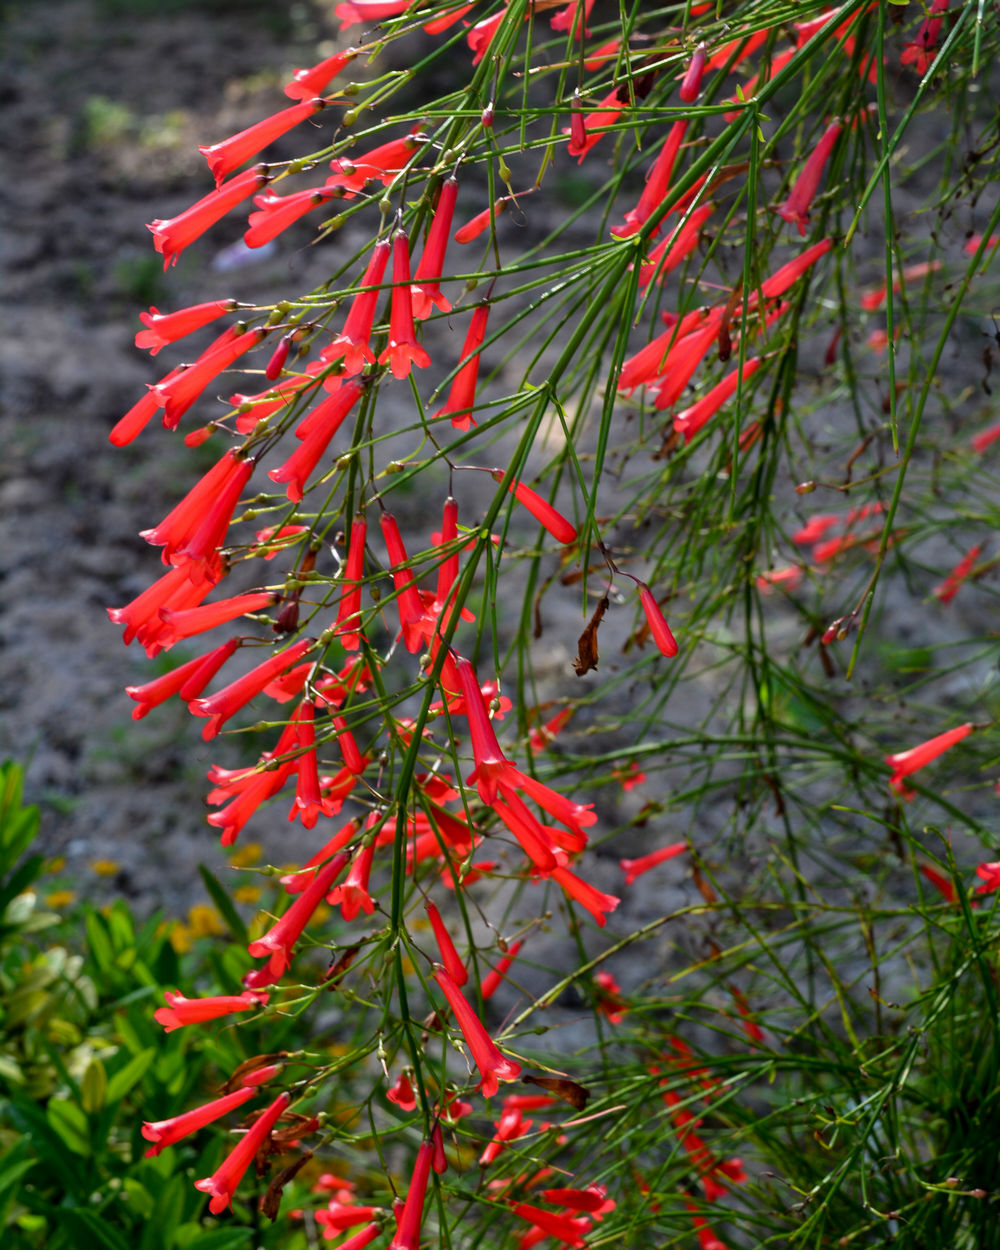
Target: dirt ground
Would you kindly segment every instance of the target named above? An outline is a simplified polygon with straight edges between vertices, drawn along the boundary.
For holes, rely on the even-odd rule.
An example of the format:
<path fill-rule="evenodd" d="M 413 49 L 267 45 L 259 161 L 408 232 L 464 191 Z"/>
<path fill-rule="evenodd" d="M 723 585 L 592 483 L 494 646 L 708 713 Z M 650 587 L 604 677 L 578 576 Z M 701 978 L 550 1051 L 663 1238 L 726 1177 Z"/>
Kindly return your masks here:
<path fill-rule="evenodd" d="M 224 222 L 208 246 L 165 278 L 144 223 L 177 212 L 208 189 L 197 144 L 216 141 L 274 109 L 276 88 L 296 65 L 314 63 L 317 43 L 334 32 L 312 5 L 275 6 L 257 3 L 186 4 L 179 24 L 176 5 L 129 0 L 26 0 L 4 5 L 5 49 L 0 78 L 3 144 L 0 154 L 0 402 L 4 453 L 0 465 L 0 510 L 4 537 L 0 565 L 0 754 L 27 765 L 27 797 L 43 806 L 43 849 L 63 856 L 82 892 L 123 894 L 177 912 L 194 902 L 195 863 L 218 856 L 203 809 L 204 770 L 227 752 L 203 747 L 184 712 L 169 708 L 137 724 L 122 688 L 156 674 L 143 654 L 125 650 L 104 609 L 129 601 L 151 579 L 150 548 L 136 535 L 161 517 L 190 484 L 191 452 L 165 438 L 116 451 L 106 439 L 112 425 L 159 376 L 156 363 L 132 345 L 139 311 L 152 303 L 166 309 L 299 277 L 310 257 L 259 258 L 243 269 L 220 274 L 218 253 L 239 235 Z M 104 858 L 122 865 L 116 879 L 100 882 L 88 866 Z"/>

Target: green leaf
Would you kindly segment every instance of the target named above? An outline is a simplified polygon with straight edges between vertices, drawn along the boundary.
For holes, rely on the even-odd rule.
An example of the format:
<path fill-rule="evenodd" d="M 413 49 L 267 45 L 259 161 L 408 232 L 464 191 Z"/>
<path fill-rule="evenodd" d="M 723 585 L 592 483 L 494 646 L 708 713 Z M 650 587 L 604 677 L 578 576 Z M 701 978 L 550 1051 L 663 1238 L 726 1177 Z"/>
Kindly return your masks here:
<path fill-rule="evenodd" d="M 184 1250 L 234 1250 L 238 1247 L 245 1245 L 252 1238 L 253 1230 L 244 1228 L 219 1228 L 202 1233 L 192 1240 L 185 1243 Z"/>
<path fill-rule="evenodd" d="M 65 1099 L 51 1098 L 46 1108 L 46 1117 L 51 1127 L 68 1149 L 74 1153 L 86 1157 L 92 1155 L 89 1130 L 86 1116 L 81 1107 Z"/>
<path fill-rule="evenodd" d="M 127 1199 L 129 1207 L 141 1220 L 149 1220 L 153 1213 L 155 1205 L 153 1197 L 143 1184 L 131 1177 L 124 1177 L 123 1182 L 124 1195 Z"/>
<path fill-rule="evenodd" d="M 111 1076 L 107 1084 L 107 1102 L 114 1105 L 123 1099 L 126 1095 L 142 1078 L 153 1062 L 157 1052 L 153 1046 L 141 1051 L 128 1061 L 125 1066 Z"/>
<path fill-rule="evenodd" d="M 39 809 L 34 806 L 24 807 L 22 803 L 23 769 L 12 761 L 6 761 L 0 768 L 0 849 L 3 853 L 0 869 L 4 870 L 14 864 L 37 834 L 40 823 Z"/>
<path fill-rule="evenodd" d="M 28 1142 L 22 1141 L 0 1158 L 0 1207 L 9 1191 L 13 1189 L 22 1176 L 39 1162 Z"/>
<path fill-rule="evenodd" d="M 9 903 L 25 890 L 34 879 L 39 876 L 44 865 L 44 857 L 40 855 L 35 855 L 26 860 L 13 874 L 7 883 L 0 888 L 0 915 L 4 915 Z"/>
<path fill-rule="evenodd" d="M 81 1082 L 81 1103 L 84 1111 L 89 1114 L 94 1114 L 100 1111 L 105 1105 L 108 1089 L 108 1078 L 103 1064 L 96 1056 L 89 1063 Z"/>
<path fill-rule="evenodd" d="M 228 894 L 217 879 L 204 864 L 199 864 L 199 870 L 207 890 L 219 912 L 229 927 L 235 939 L 242 945 L 246 945 L 249 939 L 246 927 L 236 910 Z"/>
<path fill-rule="evenodd" d="M 94 909 L 88 909 L 85 920 L 89 948 L 92 957 L 100 972 L 107 973 L 112 969 L 115 961 L 114 950 L 108 931 L 106 921 Z"/>
<path fill-rule="evenodd" d="M 69 1208 L 50 1208 L 50 1214 L 68 1231 L 78 1247 L 105 1247 L 109 1250 L 130 1250 L 130 1246 L 123 1236 L 108 1222 L 89 1210 Z"/>

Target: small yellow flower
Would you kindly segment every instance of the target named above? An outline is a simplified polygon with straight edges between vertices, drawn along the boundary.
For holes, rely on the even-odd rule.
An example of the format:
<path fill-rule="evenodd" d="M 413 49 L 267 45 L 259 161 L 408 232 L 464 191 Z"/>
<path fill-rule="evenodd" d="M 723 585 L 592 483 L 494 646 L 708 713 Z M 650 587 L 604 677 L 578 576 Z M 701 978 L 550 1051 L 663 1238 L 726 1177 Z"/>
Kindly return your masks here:
<path fill-rule="evenodd" d="M 103 877 L 110 877 L 116 875 L 119 871 L 121 866 L 118 861 L 110 859 L 98 859 L 91 862 L 89 866 L 96 875 Z"/>
<path fill-rule="evenodd" d="M 261 844 L 253 842 L 248 842 L 233 853 L 230 859 L 231 866 L 241 868 L 252 867 L 261 860 L 263 852 Z"/>
<path fill-rule="evenodd" d="M 64 856 L 57 856 L 48 860 L 46 864 L 46 871 L 54 874 L 62 871 L 66 866 L 66 860 Z"/>
<path fill-rule="evenodd" d="M 74 902 L 77 896 L 74 891 L 67 889 L 52 891 L 47 897 L 46 901 L 49 906 L 55 908 L 60 908 L 68 906 Z"/>
<path fill-rule="evenodd" d="M 244 885 L 236 888 L 233 892 L 233 896 L 237 902 L 251 904 L 256 904 L 260 899 L 261 895 L 261 891 L 259 887 L 254 885 Z"/>
<path fill-rule="evenodd" d="M 224 934 L 226 930 L 218 911 L 212 906 L 205 904 L 196 904 L 189 909 L 188 916 L 188 925 L 193 936 L 216 936 Z"/>

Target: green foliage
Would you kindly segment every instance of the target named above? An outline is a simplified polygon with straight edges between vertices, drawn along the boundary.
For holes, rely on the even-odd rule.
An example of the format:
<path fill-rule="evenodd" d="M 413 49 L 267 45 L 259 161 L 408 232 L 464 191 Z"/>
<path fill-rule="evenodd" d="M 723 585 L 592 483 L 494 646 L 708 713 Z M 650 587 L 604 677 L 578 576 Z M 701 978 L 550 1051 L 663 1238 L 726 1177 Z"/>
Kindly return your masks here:
<path fill-rule="evenodd" d="M 178 957 L 171 942 L 171 926 L 156 915 L 139 924 L 122 901 L 102 911 L 82 902 L 51 913 L 38 902 L 46 860 L 30 852 L 40 824 L 37 808 L 22 806 L 22 770 L 9 761 L 0 767 L 0 1063 L 0 1241 L 6 1250 L 76 1250 L 82 1246 L 114 1250 L 223 1250 L 250 1244 L 295 1248 L 296 1235 L 243 1225 L 219 1227 L 202 1219 L 203 1197 L 192 1188 L 191 1179 L 211 1172 L 229 1143 L 202 1139 L 195 1147 L 182 1143 L 147 1161 L 140 1129 L 143 1120 L 161 1120 L 217 1095 L 218 1072 L 231 1070 L 254 1051 L 280 1047 L 283 1031 L 222 1035 L 210 1049 L 182 1029 L 167 1038 L 151 1017 L 165 990 L 194 979 L 211 993 L 219 961 L 216 939 L 197 939 L 189 953 Z"/>

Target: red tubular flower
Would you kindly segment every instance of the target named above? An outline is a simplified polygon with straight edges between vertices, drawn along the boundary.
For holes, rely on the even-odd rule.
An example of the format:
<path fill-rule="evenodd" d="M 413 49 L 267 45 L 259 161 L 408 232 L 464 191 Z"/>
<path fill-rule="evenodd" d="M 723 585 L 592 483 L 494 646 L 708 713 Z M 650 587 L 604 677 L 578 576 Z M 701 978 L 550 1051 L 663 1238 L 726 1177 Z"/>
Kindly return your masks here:
<path fill-rule="evenodd" d="M 262 691 L 273 679 L 299 661 L 315 644 L 315 639 L 303 638 L 286 650 L 271 657 L 242 677 L 234 681 L 212 696 L 191 701 L 189 706 L 194 715 L 210 718 L 203 730 L 203 739 L 209 740 L 217 735 L 225 721 Z"/>
<path fill-rule="evenodd" d="M 472 65 L 478 65 L 486 54 L 508 11 L 505 7 L 498 13 L 481 20 L 470 29 L 466 37 L 467 44 L 474 54 Z"/>
<path fill-rule="evenodd" d="M 687 68 L 678 93 L 681 100 L 686 103 L 693 103 L 697 98 L 700 92 L 702 78 L 706 67 L 707 52 L 704 43 L 700 43 L 697 47 Z"/>
<path fill-rule="evenodd" d="M 196 401 L 208 385 L 237 359 L 262 341 L 267 332 L 263 327 L 250 330 L 245 329 L 235 337 L 222 343 L 176 375 L 170 375 L 151 389 L 157 396 L 157 403 L 164 408 L 163 425 L 170 430 L 176 428 L 182 416 Z"/>
<path fill-rule="evenodd" d="M 967 722 L 932 738 L 907 751 L 885 756 L 885 762 L 894 770 L 889 784 L 894 791 L 906 798 L 913 798 L 913 792 L 908 790 L 904 783 L 904 779 L 925 766 L 970 734 L 975 727 L 971 722 Z"/>
<path fill-rule="evenodd" d="M 549 874 L 561 860 L 557 856 L 558 849 L 535 818 L 514 792 L 500 783 L 506 804 L 495 798 L 491 806 L 507 827 L 511 831 L 537 871 L 543 874 Z M 561 856 L 563 863 L 566 856 Z"/>
<path fill-rule="evenodd" d="M 765 1033 L 756 1022 L 746 997 L 738 987 L 730 985 L 729 990 L 732 995 L 746 1035 L 752 1045 L 762 1044 L 765 1040 Z"/>
<path fill-rule="evenodd" d="M 582 827 L 596 824 L 597 818 L 590 805 L 583 805 L 575 803 L 538 781 L 530 775 L 510 764 L 502 780 L 506 787 L 516 787 L 524 792 L 555 819 L 582 836 Z"/>
<path fill-rule="evenodd" d="M 395 1083 L 387 1092 L 386 1096 L 389 1101 L 400 1107 L 401 1111 L 408 1112 L 415 1110 L 417 1101 L 408 1070 L 403 1070 Z"/>
<path fill-rule="evenodd" d="M 382 1233 L 382 1226 L 378 1223 L 371 1223 L 367 1227 L 338 1243 L 336 1250 L 363 1250 Z M 323 1217 L 324 1211 L 315 1212 L 315 1217 L 318 1223 L 325 1223 Z M 370 1214 L 375 1212 L 375 1208 L 367 1208 L 368 1214 L 364 1218 L 370 1218 Z M 328 1236 L 324 1231 L 324 1237 Z"/>
<path fill-rule="evenodd" d="M 596 993 L 596 1008 L 598 1012 L 606 1017 L 611 1024 L 616 1024 L 620 1023 L 629 1010 L 628 1005 L 622 995 L 620 986 L 611 973 L 602 970 L 596 973 L 595 977 Z"/>
<path fill-rule="evenodd" d="M 358 819 L 354 818 L 341 827 L 322 848 L 311 857 L 303 867 L 280 878 L 288 894 L 300 894 L 315 877 L 317 870 L 328 860 L 355 840 L 360 826 Z"/>
<path fill-rule="evenodd" d="M 289 1094 L 283 1092 L 258 1118 L 212 1176 L 195 1182 L 195 1188 L 211 1195 L 209 1209 L 212 1214 L 219 1214 L 230 1206 L 231 1199 L 244 1174 L 267 1139 L 274 1125 L 287 1108 L 291 1100 Z"/>
<path fill-rule="evenodd" d="M 345 375 L 350 376 L 359 373 L 366 363 L 374 363 L 375 357 L 369 346 L 373 322 L 380 293 L 378 287 L 382 280 L 391 248 L 389 240 L 380 240 L 375 245 L 371 258 L 360 283 L 362 287 L 374 289 L 363 290 L 355 296 L 341 332 L 321 354 L 323 359 L 328 362 L 343 357 Z"/>
<path fill-rule="evenodd" d="M 667 275 L 680 265 L 697 248 L 701 230 L 709 216 L 714 212 L 714 204 L 708 202 L 694 209 L 651 251 L 647 260 L 641 264 L 638 281 L 640 288 L 645 288 L 654 278 L 662 283 Z"/>
<path fill-rule="evenodd" d="M 520 1065 L 502 1055 L 458 987 L 443 967 L 437 967 L 433 975 L 449 1004 L 476 1064 L 482 1076 L 480 1087 L 484 1097 L 492 1097 L 497 1093 L 500 1081 L 513 1081 L 519 1076 L 521 1069 Z"/>
<path fill-rule="evenodd" d="M 684 337 L 670 352 L 662 367 L 656 382 L 657 396 L 655 403 L 656 410 L 664 410 L 673 406 L 680 398 L 698 367 L 717 339 L 722 320 L 721 310 L 715 310 L 709 316 L 703 328 Z"/>
<path fill-rule="evenodd" d="M 230 299 L 221 299 L 187 307 L 171 314 L 162 314 L 155 306 L 151 306 L 148 312 L 139 313 L 139 320 L 148 328 L 137 333 L 135 339 L 135 347 L 149 349 L 152 356 L 158 354 L 162 347 L 185 337 L 189 334 L 239 306 L 237 301 Z"/>
<path fill-rule="evenodd" d="M 907 266 L 895 277 L 891 285 L 894 294 L 900 292 L 905 283 L 924 277 L 941 269 L 942 265 L 940 261 L 929 261 Z M 888 289 L 887 284 L 883 283 L 878 286 L 862 294 L 860 300 L 861 307 L 867 311 L 873 311 L 879 308 L 885 301 Z"/>
<path fill-rule="evenodd" d="M 511 944 L 507 952 L 498 962 L 495 969 L 490 970 L 482 980 L 480 989 L 483 1001 L 488 1001 L 496 992 L 506 977 L 507 972 L 522 948 L 524 944 L 521 939 Z"/>
<path fill-rule="evenodd" d="M 488 228 L 495 217 L 505 210 L 510 197 L 504 196 L 498 198 L 493 205 L 486 208 L 467 222 L 456 231 L 453 237 L 455 242 L 463 245 L 473 241 L 477 238 Z"/>
<path fill-rule="evenodd" d="M 809 211 L 825 167 L 837 139 L 843 128 L 840 122 L 835 121 L 828 126 L 807 159 L 787 199 L 777 211 L 784 220 L 796 226 L 804 237 L 809 220 Z"/>
<path fill-rule="evenodd" d="M 640 582 L 638 586 L 641 604 L 652 636 L 658 648 L 665 657 L 671 658 L 678 653 L 678 645 L 653 595 L 648 586 Z"/>
<path fill-rule="evenodd" d="M 314 828 L 320 814 L 328 816 L 335 814 L 335 805 L 321 794 L 315 745 L 315 708 L 312 703 L 303 702 L 296 711 L 293 718 L 297 727 L 297 744 L 302 753 L 296 756 L 295 764 L 297 772 L 296 794 L 289 815 L 289 820 L 299 817 L 304 828 Z"/>
<path fill-rule="evenodd" d="M 494 1136 L 484 1149 L 479 1158 L 481 1168 L 490 1165 L 504 1152 L 509 1141 L 517 1139 L 529 1131 L 533 1121 L 525 1118 L 520 1107 L 505 1107 L 497 1124 Z"/>
<path fill-rule="evenodd" d="M 980 432 L 972 438 L 971 445 L 974 451 L 978 454 L 983 454 L 992 444 L 1000 439 L 1000 423 L 999 423 Z"/>
<path fill-rule="evenodd" d="M 347 588 L 339 599 L 335 631 L 342 645 L 349 651 L 359 650 L 362 635 L 359 631 L 366 533 L 367 527 L 364 516 L 358 516 L 353 520 L 342 582 Z"/>
<path fill-rule="evenodd" d="M 334 10 L 337 17 L 341 19 L 341 32 L 353 25 L 370 22 L 377 22 L 383 18 L 397 16 L 405 12 L 412 4 L 414 0 L 343 0 Z"/>
<path fill-rule="evenodd" d="M 905 46 L 900 59 L 901 65 L 913 64 L 916 71 L 921 74 L 925 74 L 930 67 L 943 19 L 943 15 L 949 7 L 949 0 L 933 0 L 928 17 L 924 19 L 918 31 L 916 39 Z"/>
<path fill-rule="evenodd" d="M 762 363 L 760 357 L 750 357 L 742 367 L 732 371 L 698 401 L 674 417 L 673 426 L 676 433 L 683 435 L 686 442 L 690 442 L 722 405 L 728 401 L 737 390 L 741 382 L 754 374 Z"/>
<path fill-rule="evenodd" d="M 251 212 L 248 219 L 249 227 L 242 238 L 248 248 L 258 248 L 272 240 L 313 209 L 337 197 L 337 188 L 325 186 L 305 189 L 286 195 L 279 195 L 267 190 L 253 199 L 258 211 Z"/>
<path fill-rule="evenodd" d="M 656 850 L 644 856 L 634 859 L 624 858 L 620 860 L 620 867 L 625 874 L 625 886 L 631 885 L 641 875 L 662 863 L 683 853 L 688 849 L 686 841 L 678 841 Z"/>
<path fill-rule="evenodd" d="M 124 624 L 123 642 L 127 645 L 134 639 L 138 640 L 151 659 L 163 651 L 161 636 L 166 627 L 159 613 L 164 608 L 176 609 L 193 607 L 201 602 L 212 589 L 213 582 L 210 578 L 199 582 L 190 581 L 187 568 L 173 568 L 123 608 L 107 608 L 109 618 L 115 623 Z"/>
<path fill-rule="evenodd" d="M 615 910 L 620 900 L 615 896 L 604 894 L 564 867 L 557 867 L 549 874 L 569 896 L 590 912 L 597 924 L 602 927 L 606 924 L 606 914 Z"/>
<path fill-rule="evenodd" d="M 109 433 L 109 441 L 116 446 L 123 446 L 132 442 L 156 414 L 160 406 L 159 398 L 152 389 L 148 389 L 144 395 L 122 416 Z M 183 372 L 183 366 L 178 366 L 172 370 L 162 379 L 164 383 L 173 379 Z"/>
<path fill-rule="evenodd" d="M 956 904 L 958 900 L 954 882 L 929 864 L 919 864 L 919 870 L 926 879 L 932 883 L 946 901 L 951 904 Z M 982 891 L 989 887 L 981 886 L 978 890 Z"/>
<path fill-rule="evenodd" d="M 281 976 L 289 966 L 292 950 L 316 909 L 330 890 L 334 881 L 343 869 L 348 859 L 348 854 L 342 853 L 337 855 L 321 868 L 288 909 L 266 934 L 248 945 L 248 952 L 253 958 L 268 957 L 267 972 L 276 978 Z"/>
<path fill-rule="evenodd" d="M 433 1149 L 432 1156 L 432 1168 L 436 1174 L 441 1175 L 447 1170 L 448 1162 L 444 1149 L 442 1132 L 439 1121 L 432 1128 L 431 1141 Z"/>
<path fill-rule="evenodd" d="M 191 547 L 207 516 L 220 499 L 225 501 L 230 516 L 254 468 L 254 461 L 241 457 L 235 449 L 229 449 L 157 526 L 139 533 L 149 544 L 163 547 L 162 557 L 163 563 L 181 566 L 191 562 L 183 554 L 186 548 Z M 228 518 L 221 529 L 228 529 Z"/>
<path fill-rule="evenodd" d="M 349 1193 L 342 1199 L 336 1196 L 330 1199 L 328 1207 L 315 1212 L 317 1223 L 324 1226 L 324 1238 L 330 1240 L 338 1233 L 369 1220 L 378 1213 L 378 1208 L 370 1205 L 355 1206 L 353 1196 Z M 338 1250 L 350 1243 L 343 1242 L 338 1245 Z M 364 1241 L 357 1243 L 364 1245 L 373 1238 L 369 1237 Z"/>
<path fill-rule="evenodd" d="M 695 1205 L 690 1202 L 685 1203 L 692 1212 L 692 1223 L 695 1229 L 699 1244 L 700 1250 L 727 1250 L 726 1245 L 716 1236 L 704 1217 L 698 1214 Z"/>
<path fill-rule="evenodd" d="M 404 137 L 390 141 L 354 158 L 337 158 L 331 161 L 332 174 L 326 181 L 327 186 L 344 188 L 348 199 L 361 190 L 369 180 L 379 180 L 387 187 L 411 160 L 414 153 L 426 138 L 417 131 L 412 131 Z"/>
<path fill-rule="evenodd" d="M 515 479 L 509 483 L 508 490 L 559 543 L 568 544 L 576 541 L 579 533 L 573 524 L 536 492 L 519 480 Z M 494 470 L 491 475 L 500 484 L 505 476 L 503 470 Z"/>
<path fill-rule="evenodd" d="M 464 699 L 464 710 L 468 720 L 475 765 L 474 777 L 480 796 L 485 804 L 492 805 L 496 799 L 498 781 L 512 766 L 501 750 L 485 707 L 476 673 L 470 661 L 463 657 L 455 656 L 456 673 Z"/>
<path fill-rule="evenodd" d="M 419 1250 L 420 1231 L 434 1148 L 433 1141 L 425 1140 L 419 1146 L 410 1185 L 396 1232 L 391 1241 L 388 1250 Z"/>
<path fill-rule="evenodd" d="M 416 341 L 412 305 L 408 236 L 405 230 L 398 228 L 393 237 L 393 284 L 391 300 L 389 343 L 378 359 L 380 364 L 389 364 L 394 378 L 402 379 L 410 375 L 413 364 L 422 369 L 430 366 L 430 359 L 424 348 Z"/>
<path fill-rule="evenodd" d="M 761 294 L 766 299 L 775 298 L 784 294 L 805 271 L 833 247 L 833 239 L 828 237 L 813 245 L 793 260 L 780 268 L 761 284 Z"/>
<path fill-rule="evenodd" d="M 478 305 L 474 311 L 462 350 L 459 369 L 452 382 L 446 404 L 434 414 L 434 420 L 450 414 L 452 425 L 458 429 L 465 430 L 477 424 L 472 416 L 481 357 L 479 350 L 485 337 L 491 304 L 485 302 Z"/>
<path fill-rule="evenodd" d="M 977 887 L 976 893 L 990 893 L 1000 888 L 1000 862 L 985 862 L 978 865 L 976 869 L 976 875 L 982 880 L 982 884 Z"/>
<path fill-rule="evenodd" d="M 353 48 L 349 48 L 326 58 L 313 67 L 304 69 L 298 68 L 293 71 L 293 78 L 282 87 L 285 95 L 293 99 L 309 100 L 321 94 L 323 90 L 341 70 L 357 56 L 357 51 Z"/>
<path fill-rule="evenodd" d="M 273 352 L 264 370 L 264 376 L 269 381 L 276 381 L 283 373 L 293 341 L 291 335 L 285 334 L 279 341 L 278 345 Z"/>
<path fill-rule="evenodd" d="M 433 622 L 431 638 L 437 629 L 439 618 L 446 629 L 451 619 L 444 616 L 453 601 L 459 579 L 459 556 L 457 550 L 453 550 L 439 565 L 436 588 L 433 600 L 425 613 L 425 619 L 429 615 Z M 441 549 L 454 543 L 458 537 L 457 519 L 458 503 L 452 496 L 445 498 L 442 516 L 442 527 L 439 535 L 434 536 L 435 545 Z M 472 613 L 462 607 L 461 619 L 468 621 L 475 619 Z"/>
<path fill-rule="evenodd" d="M 164 995 L 168 1007 L 158 1008 L 154 1013 L 154 1018 L 168 1033 L 191 1024 L 198 1024 L 239 1012 L 247 1011 L 267 1003 L 269 995 L 248 990 L 238 996 L 217 996 L 189 999 L 176 992 L 166 991 Z"/>
<path fill-rule="evenodd" d="M 423 28 L 426 33 L 434 35 L 442 32 L 455 24 L 468 12 L 474 7 L 474 3 L 460 5 L 461 6 L 425 24 Z"/>
<path fill-rule="evenodd" d="M 175 263 L 178 254 L 230 211 L 233 207 L 259 190 L 270 180 L 265 166 L 256 166 L 232 179 L 204 197 L 172 219 L 156 219 L 146 227 L 153 233 L 155 250 L 164 256 L 164 269 Z"/>
<path fill-rule="evenodd" d="M 380 521 L 392 570 L 393 583 L 397 593 L 397 603 L 404 645 L 412 655 L 423 649 L 423 634 L 419 627 L 419 623 L 424 614 L 423 603 L 417 590 L 412 570 L 402 567 L 408 559 L 395 517 L 391 513 L 383 512 Z"/>
<path fill-rule="evenodd" d="M 589 19 L 595 0 L 584 0 L 583 13 L 579 15 L 580 4 L 578 0 L 572 0 L 568 5 L 550 18 L 550 26 L 555 31 L 572 31 L 578 42 L 585 34 L 589 37 L 590 31 L 586 29 L 585 24 Z"/>
<path fill-rule="evenodd" d="M 308 433 L 288 459 L 281 466 L 269 471 L 268 476 L 278 484 L 287 484 L 286 495 L 294 504 L 301 501 L 308 478 L 327 449 L 328 445 L 362 393 L 364 388 L 360 381 L 351 380 L 325 399 L 307 415 Z"/>
<path fill-rule="evenodd" d="M 525 1203 L 512 1203 L 511 1208 L 515 1214 L 544 1231 L 545 1235 L 550 1236 L 572 1247 L 585 1247 L 583 1233 L 589 1230 L 590 1221 L 577 1219 Z"/>
<path fill-rule="evenodd" d="M 766 42 L 769 36 L 769 30 L 765 28 L 748 36 L 741 36 L 725 44 L 710 57 L 706 65 L 706 69 L 711 70 L 728 68 L 728 73 Z"/>
<path fill-rule="evenodd" d="M 528 748 L 533 754 L 545 750 L 567 723 L 573 714 L 573 708 L 565 707 L 548 720 L 531 731 L 528 741 Z"/>
<path fill-rule="evenodd" d="M 221 812 L 214 813 L 207 818 L 207 823 L 220 830 L 220 843 L 224 848 L 233 844 L 244 826 L 261 804 L 276 796 L 296 768 L 295 761 L 287 761 L 274 770 L 268 769 L 260 771 L 255 769 L 241 770 L 245 774 L 231 790 L 236 795 Z M 227 790 L 222 787 L 210 793 L 207 802 L 212 803 L 222 803 L 228 796 Z"/>
<path fill-rule="evenodd" d="M 644 346 L 633 356 L 624 362 L 618 381 L 618 389 L 624 392 L 634 391 L 638 386 L 649 384 L 671 367 L 675 351 L 679 352 L 684 340 L 696 337 L 696 331 L 702 331 L 702 340 L 705 345 L 701 354 L 708 350 L 711 341 L 717 334 L 722 314 L 721 307 L 712 310 L 697 309 L 685 315 L 679 323 L 672 324 L 661 334 Z"/>
<path fill-rule="evenodd" d="M 362 756 L 355 739 L 342 717 L 331 715 L 331 722 L 337 731 L 337 743 L 342 755 L 345 767 L 355 776 L 362 775 L 367 765 L 367 760 Z"/>
<path fill-rule="evenodd" d="M 141 686 L 126 687 L 125 693 L 139 705 L 132 712 L 133 719 L 138 720 L 146 716 L 150 710 L 158 706 L 174 695 L 179 693 L 186 702 L 200 693 L 238 647 L 240 642 L 239 638 L 232 638 L 212 651 L 179 666 L 163 676 Z"/>
<path fill-rule="evenodd" d="M 452 305 L 441 293 L 439 284 L 452 223 L 458 190 L 457 180 L 452 175 L 443 183 L 421 257 L 414 275 L 411 291 L 413 316 L 418 319 L 425 319 L 436 305 L 443 313 L 449 311 Z"/>
<path fill-rule="evenodd" d="M 614 1201 L 607 1198 L 605 1187 L 597 1185 L 591 1185 L 585 1189 L 573 1188 L 554 1188 L 542 1190 L 542 1196 L 546 1201 L 595 1215 L 599 1219 L 607 1212 L 614 1209 L 616 1205 Z"/>
<path fill-rule="evenodd" d="M 933 595 L 943 603 L 949 603 L 953 600 L 962 584 L 972 571 L 983 547 L 978 543 L 962 558 L 943 582 L 932 591 Z"/>
<path fill-rule="evenodd" d="M 273 592 L 256 592 L 232 597 L 199 607 L 181 610 L 161 609 L 160 615 L 165 627 L 158 638 L 162 649 L 168 649 L 184 638 L 192 637 L 246 614 L 258 611 L 274 604 L 275 596 Z"/>
<path fill-rule="evenodd" d="M 582 136 L 573 134 L 566 129 L 563 133 L 571 133 L 571 140 L 567 148 L 568 153 L 579 158 L 578 163 L 582 163 L 584 158 L 603 136 L 602 128 L 612 125 L 628 106 L 619 99 L 618 90 L 616 86 L 601 102 L 598 110 L 582 118 L 583 132 Z"/>
<path fill-rule="evenodd" d="M 370 875 L 374 854 L 374 842 L 369 842 L 356 853 L 344 883 L 333 890 L 328 898 L 332 905 L 340 905 L 343 919 L 349 922 L 355 919 L 359 912 L 363 910 L 367 915 L 371 915 L 374 909 L 374 902 L 369 892 Z"/>
<path fill-rule="evenodd" d="M 325 101 L 318 99 L 309 99 L 288 107 L 219 143 L 208 146 L 199 146 L 198 150 L 204 155 L 218 187 L 228 175 L 250 158 L 258 154 L 273 141 L 298 125 L 301 121 L 324 108 Z"/>
<path fill-rule="evenodd" d="M 229 397 L 228 401 L 233 408 L 238 410 L 236 421 L 236 430 L 242 434 L 251 433 L 264 418 L 274 413 L 290 407 L 298 392 L 314 384 L 314 378 L 307 376 L 291 376 L 283 379 L 275 385 L 255 394 L 235 393 Z"/>
<path fill-rule="evenodd" d="M 444 967 L 456 985 L 460 987 L 466 983 L 468 976 L 465 966 L 458 953 L 456 948 L 435 904 L 428 900 L 425 905 L 432 927 Z"/>
<path fill-rule="evenodd" d="M 243 1088 L 182 1114 L 160 1122 L 144 1122 L 141 1131 L 143 1137 L 154 1144 L 144 1153 L 146 1158 L 154 1157 L 170 1146 L 250 1100 L 257 1091 L 252 1088 Z"/>
<path fill-rule="evenodd" d="M 755 75 L 744 84 L 740 93 L 724 102 L 736 105 L 736 108 L 724 114 L 724 121 L 731 122 L 738 118 L 742 109 L 754 98 L 760 84 L 760 75 Z M 772 55 L 767 75 L 763 82 L 769 82 L 790 62 L 796 51 L 793 47 Z"/>

